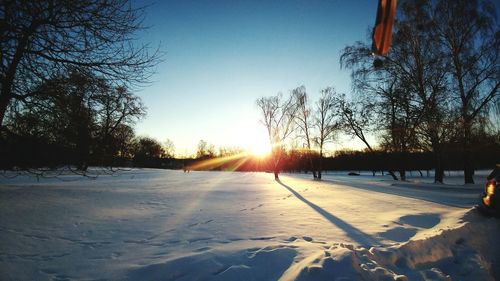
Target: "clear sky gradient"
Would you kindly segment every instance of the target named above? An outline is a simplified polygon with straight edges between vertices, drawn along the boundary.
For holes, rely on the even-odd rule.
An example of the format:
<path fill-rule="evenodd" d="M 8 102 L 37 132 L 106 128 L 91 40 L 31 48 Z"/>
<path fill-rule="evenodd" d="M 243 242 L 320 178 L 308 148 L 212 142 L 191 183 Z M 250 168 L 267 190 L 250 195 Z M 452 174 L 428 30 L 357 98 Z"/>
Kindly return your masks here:
<path fill-rule="evenodd" d="M 255 101 L 258 97 L 273 95 L 279 92 L 286 93 L 297 86 L 305 85 L 312 101 L 318 97 L 320 89 L 331 86 L 342 92 L 350 93 L 349 70 L 340 70 L 339 59 L 340 51 L 347 45 L 366 38 L 367 32 L 375 22 L 377 0 L 338 1 L 334 0 L 286 1 L 216 1 L 202 0 L 155 1 L 136 1 L 135 5 L 147 5 L 145 24 L 151 27 L 139 35 L 141 39 L 154 45 L 161 44 L 161 49 L 165 53 L 164 60 L 158 67 L 151 86 L 141 89 L 138 93 L 148 108 L 147 118 L 137 124 L 137 133 L 163 141 L 168 138 L 173 141 L 179 154 L 193 153 L 201 138 L 217 146 L 238 146 L 250 149 L 256 142 L 265 143 L 267 139 L 263 125 L 259 123 L 260 116 Z"/>

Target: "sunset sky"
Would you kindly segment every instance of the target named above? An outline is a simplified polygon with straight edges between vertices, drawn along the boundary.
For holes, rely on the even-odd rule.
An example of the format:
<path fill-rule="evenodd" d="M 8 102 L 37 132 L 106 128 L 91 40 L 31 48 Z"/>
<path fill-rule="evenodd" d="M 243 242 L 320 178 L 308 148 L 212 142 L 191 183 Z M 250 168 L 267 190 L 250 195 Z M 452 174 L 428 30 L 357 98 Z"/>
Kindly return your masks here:
<path fill-rule="evenodd" d="M 320 89 L 333 85 L 338 91 L 350 93 L 349 70 L 340 70 L 339 57 L 342 48 L 366 37 L 375 20 L 377 4 L 376 0 L 342 1 L 327 0 L 299 1 L 192 1 L 188 0 L 170 1 L 148 1 L 137 1 L 136 5 L 147 5 L 145 25 L 151 27 L 139 35 L 140 39 L 155 45 L 161 44 L 161 50 L 165 53 L 164 60 L 158 67 L 151 86 L 145 87 L 138 92 L 148 109 L 148 117 L 137 124 L 137 133 L 163 141 L 168 138 L 174 142 L 178 154 L 189 154 L 194 152 L 200 138 L 217 146 L 239 146 L 251 150 L 266 144 L 267 140 L 265 129 L 259 122 L 260 116 L 254 101 L 259 97 L 274 95 L 280 91 L 285 93 L 298 86 L 305 85 L 312 101 L 317 99 Z M 333 147 L 352 146 L 362 147 L 347 138 Z"/>

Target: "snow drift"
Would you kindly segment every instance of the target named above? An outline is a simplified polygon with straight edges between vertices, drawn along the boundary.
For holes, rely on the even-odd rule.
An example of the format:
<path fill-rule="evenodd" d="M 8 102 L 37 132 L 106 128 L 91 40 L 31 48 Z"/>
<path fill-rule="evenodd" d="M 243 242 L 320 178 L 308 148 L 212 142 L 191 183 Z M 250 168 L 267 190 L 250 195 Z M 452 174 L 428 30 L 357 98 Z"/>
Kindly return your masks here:
<path fill-rule="evenodd" d="M 292 237 L 286 242 L 262 247 L 233 250 L 213 250 L 135 269 L 129 274 L 129 280 L 299 280 L 303 281 L 324 280 L 498 280 L 500 276 L 500 268 L 498 235 L 500 228 L 498 220 L 481 216 L 475 209 L 470 209 L 464 216 L 460 226 L 456 228 L 435 230 L 435 235 L 421 239 L 413 240 L 398 246 L 365 248 L 343 243 L 321 243 L 321 247 L 308 247 L 307 243 L 312 241 L 307 237 L 300 238 Z"/>

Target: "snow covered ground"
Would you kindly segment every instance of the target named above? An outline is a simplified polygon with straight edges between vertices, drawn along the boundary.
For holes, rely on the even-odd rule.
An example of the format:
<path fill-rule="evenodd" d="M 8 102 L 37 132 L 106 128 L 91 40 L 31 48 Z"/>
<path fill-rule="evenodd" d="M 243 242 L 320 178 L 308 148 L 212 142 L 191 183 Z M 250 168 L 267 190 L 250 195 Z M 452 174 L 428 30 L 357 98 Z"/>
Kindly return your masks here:
<path fill-rule="evenodd" d="M 273 180 L 273 175 L 264 173 L 197 172 L 142 169 L 98 176 L 97 180 L 71 175 L 48 179 L 20 176 L 10 179 L 0 177 L 0 280 L 297 280 L 500 280 L 500 219 L 482 217 L 473 207 L 483 189 L 484 175 L 479 172 L 476 185 L 436 185 L 414 173 L 409 182 L 394 182 L 387 176 L 362 175 L 354 177 L 341 173 L 327 174 L 323 182 L 311 181 L 308 175 L 282 175 L 280 183 Z M 451 182 L 459 175 L 449 175 L 447 181 Z"/>

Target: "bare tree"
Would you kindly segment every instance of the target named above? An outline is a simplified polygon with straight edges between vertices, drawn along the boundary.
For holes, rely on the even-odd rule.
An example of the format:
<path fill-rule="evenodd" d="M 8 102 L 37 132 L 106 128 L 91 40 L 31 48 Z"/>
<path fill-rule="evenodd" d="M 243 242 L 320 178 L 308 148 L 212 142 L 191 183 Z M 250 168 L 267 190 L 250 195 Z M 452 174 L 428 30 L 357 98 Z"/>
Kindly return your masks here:
<path fill-rule="evenodd" d="M 175 147 L 174 143 L 170 138 L 169 140 L 168 138 L 164 141 L 163 146 L 165 157 L 170 158 L 174 158 L 175 156 Z"/>
<path fill-rule="evenodd" d="M 375 109 L 374 108 L 375 104 L 370 101 L 365 99 L 361 99 L 356 102 L 350 101 L 347 100 L 344 94 L 339 94 L 336 98 L 334 102 L 339 115 L 341 116 L 340 121 L 340 128 L 348 135 L 352 137 L 357 138 L 363 142 L 368 150 L 373 153 L 375 151 L 367 140 L 367 133 L 373 129 L 373 121 Z M 388 172 L 394 180 L 398 180 L 397 176 L 395 175 L 393 171 L 389 170 Z M 374 176 L 376 171 L 372 171 Z"/>
<path fill-rule="evenodd" d="M 339 113 L 341 117 L 341 127 L 346 134 L 357 138 L 362 141 L 370 152 L 374 151 L 368 141 L 366 134 L 370 129 L 373 110 L 373 105 L 365 102 L 361 101 L 355 103 L 347 100 L 344 94 L 339 94 L 334 102 Z"/>
<path fill-rule="evenodd" d="M 369 94 L 366 98 L 375 101 L 377 115 L 384 123 L 385 133 L 382 137 L 385 146 L 392 151 L 407 152 L 417 149 L 431 150 L 435 157 L 435 182 L 443 182 L 443 175 L 444 171 L 442 157 L 444 143 L 449 140 L 450 131 L 449 122 L 451 112 L 448 107 L 449 101 L 447 90 L 446 66 L 439 42 L 434 32 L 435 28 L 435 22 L 432 17 L 433 6 L 431 1 L 415 1 L 409 0 L 400 2 L 398 20 L 395 26 L 394 39 L 391 50 L 380 62 L 374 65 L 368 44 L 359 42 L 344 49 L 341 59 L 342 64 L 352 69 L 353 85 L 358 93 Z"/>
<path fill-rule="evenodd" d="M 111 82 L 127 86 L 145 83 L 151 74 L 152 68 L 158 61 L 157 51 L 151 54 L 148 45 L 135 45 L 135 33 L 143 28 L 141 24 L 143 10 L 134 8 L 128 0 L 86 0 L 74 1 L 52 0 L 39 1 L 23 0 L 7 0 L 0 2 L 0 11 L 1 17 L 0 34 L 0 129 L 2 128 L 6 110 L 13 101 L 24 99 L 36 93 L 31 90 L 45 81 L 76 67 L 84 69 Z"/>
<path fill-rule="evenodd" d="M 400 95 L 406 97 L 401 104 L 407 104 L 409 118 L 407 124 L 408 131 L 407 148 L 412 149 L 419 148 L 433 152 L 434 157 L 435 172 L 434 181 L 442 184 L 444 175 L 443 152 L 444 148 L 453 130 L 451 126 L 452 113 L 449 107 L 450 99 L 447 89 L 446 66 L 439 40 L 435 33 L 436 23 L 432 15 L 434 9 L 432 1 L 404 1 L 401 6 L 400 19 L 396 25 L 395 42 L 393 50 L 387 59 L 387 72 L 397 78 Z"/>
<path fill-rule="evenodd" d="M 135 133 L 132 127 L 125 124 L 120 124 L 115 130 L 113 136 L 114 141 L 116 149 L 116 156 L 127 159 L 133 158 L 134 148 L 134 143 Z"/>
<path fill-rule="evenodd" d="M 314 124 L 319 135 L 315 139 L 316 145 L 317 143 L 319 150 L 319 158 L 317 178 L 321 181 L 322 175 L 323 157 L 325 144 L 330 141 L 333 141 L 335 134 L 340 128 L 339 116 L 335 106 L 336 106 L 335 101 L 337 93 L 333 88 L 329 87 L 321 90 L 321 95 L 319 99 L 316 103 L 315 117 Z"/>
<path fill-rule="evenodd" d="M 115 157 L 130 156 L 125 146 L 130 146 L 129 142 L 133 135 L 132 125 L 145 115 L 145 109 L 139 97 L 134 95 L 124 87 L 116 87 L 110 84 L 105 80 L 87 73 L 73 72 L 49 79 L 35 89 L 36 93 L 16 103 L 16 110 L 12 110 L 6 120 L 5 125 L 10 133 L 10 138 L 18 138 L 31 139 L 34 147 L 41 143 L 66 149 L 66 152 L 59 155 L 47 155 L 40 157 L 38 165 L 44 165 L 52 159 L 60 164 L 74 164 L 84 171 L 89 162 L 100 165 L 110 165 Z M 18 156 L 10 159 L 11 165 L 16 165 Z M 11 148 L 15 150 L 16 144 Z"/>
<path fill-rule="evenodd" d="M 436 7 L 434 17 L 436 24 L 436 31 L 441 43 L 448 64 L 451 83 L 451 94 L 458 99 L 460 134 L 464 157 L 464 175 L 465 183 L 473 183 L 474 166 L 472 158 L 471 142 L 473 126 L 482 111 L 486 109 L 489 103 L 498 100 L 498 94 L 500 87 L 500 26 L 496 20 L 495 6 L 488 0 L 461 0 L 451 1 L 440 0 Z"/>
<path fill-rule="evenodd" d="M 245 153 L 245 149 L 235 146 L 220 146 L 219 149 L 218 157 L 229 157 L 237 155 L 242 155 Z"/>
<path fill-rule="evenodd" d="M 200 140 L 197 147 L 197 152 L 196 157 L 199 158 L 212 158 L 216 157 L 216 155 L 215 146 L 212 144 L 210 144 L 204 140 Z"/>
<path fill-rule="evenodd" d="M 112 157 L 116 155 L 115 138 L 115 133 L 119 126 L 123 124 L 130 126 L 145 116 L 146 110 L 140 98 L 131 93 L 128 89 L 122 86 L 116 87 L 111 86 L 105 81 L 101 79 L 94 79 L 100 85 L 100 91 L 93 93 L 89 100 L 90 104 L 89 107 L 95 112 L 93 117 L 99 128 L 96 137 L 100 143 L 100 145 L 103 149 L 101 152 L 103 156 L 107 155 Z"/>
<path fill-rule="evenodd" d="M 164 156 L 164 151 L 162 147 L 160 142 L 153 138 L 147 137 L 140 137 L 136 140 L 134 154 L 134 159 L 136 163 L 142 166 L 154 166 L 154 161 Z"/>
<path fill-rule="evenodd" d="M 411 152 L 418 147 L 418 142 L 415 129 L 419 125 L 418 118 L 414 115 L 418 114 L 412 104 L 411 99 L 411 94 L 400 86 L 394 83 L 379 91 L 381 95 L 376 105 L 377 112 L 382 121 L 376 126 L 383 132 L 381 138 L 382 139 L 381 146 L 384 150 L 399 155 L 398 168 L 400 179 L 404 181 L 406 180 L 407 161 L 404 157 L 407 153 Z"/>
<path fill-rule="evenodd" d="M 312 111 L 309 104 L 308 96 L 306 90 L 305 86 L 301 86 L 291 91 L 293 95 L 298 108 L 295 118 L 298 130 L 298 135 L 304 142 L 303 148 L 305 148 L 311 171 L 315 180 L 318 177 L 314 163 L 314 153 L 312 145 L 313 145 L 312 129 L 313 125 L 312 124 L 313 120 Z"/>
<path fill-rule="evenodd" d="M 279 179 L 279 173 L 281 169 L 281 161 L 284 153 L 286 140 L 291 135 L 294 130 L 295 121 L 294 121 L 298 108 L 296 105 L 293 95 L 284 98 L 280 92 L 278 95 L 269 97 L 261 97 L 255 102 L 261 111 L 261 121 L 265 126 L 267 130 L 270 143 L 272 147 L 272 152 L 273 168 L 275 179 Z"/>

